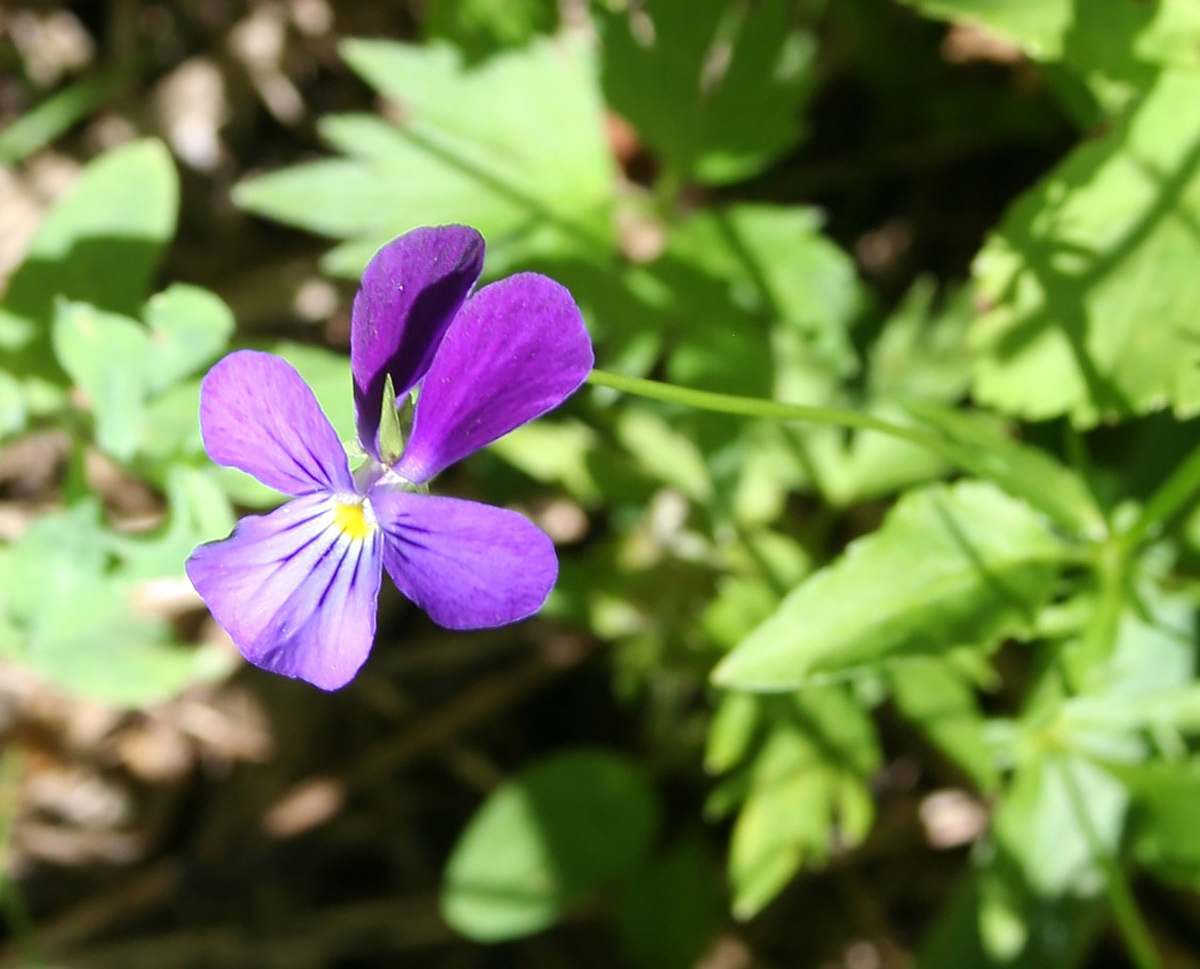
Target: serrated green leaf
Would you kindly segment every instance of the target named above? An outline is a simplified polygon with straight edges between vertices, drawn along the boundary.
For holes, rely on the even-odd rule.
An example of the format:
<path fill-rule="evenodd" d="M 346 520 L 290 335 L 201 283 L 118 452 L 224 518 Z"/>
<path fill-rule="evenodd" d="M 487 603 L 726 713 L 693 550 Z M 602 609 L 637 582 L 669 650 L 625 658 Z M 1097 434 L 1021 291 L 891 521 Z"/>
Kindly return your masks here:
<path fill-rule="evenodd" d="M 754 318 L 798 331 L 812 360 L 836 377 L 854 373 L 857 361 L 849 338 L 849 329 L 865 300 L 852 258 L 821 232 L 823 217 L 814 208 L 743 204 L 700 212 L 675 226 L 663 264 L 655 266 L 659 277 L 667 281 L 692 318 L 688 322 L 703 336 L 716 336 L 722 321 L 707 322 L 714 300 L 702 293 L 692 293 L 674 278 L 673 264 L 699 271 L 726 286 L 724 302 L 737 310 L 742 319 L 731 326 L 735 337 L 745 341 L 754 335 Z"/>
<path fill-rule="evenodd" d="M 1171 406 L 1180 417 L 1200 412 L 1200 293 L 1200 238 L 1194 228 L 1200 216 L 1200 74 L 1164 73 L 1130 113 L 1099 138 L 1080 147 L 1048 177 L 1016 203 L 974 263 L 981 298 L 991 307 L 978 322 L 973 336 L 980 354 L 973 387 L 977 398 L 1005 412 L 1034 420 L 1066 414 L 1081 426 Z"/>
<path fill-rule="evenodd" d="M 598 750 L 573 750 L 544 759 L 492 793 L 460 837 L 444 872 L 441 893 L 442 915 L 451 926 L 478 942 L 522 937 L 552 925 L 565 909 L 596 890 L 633 872 L 642 861 L 657 828 L 658 807 L 654 793 L 640 767 L 615 753 Z"/>
<path fill-rule="evenodd" d="M 1073 0 L 900 0 L 930 16 L 957 21 L 978 22 L 1018 45 L 1028 55 L 1038 61 L 1067 63 L 1110 107 L 1119 106 L 1153 79 L 1156 69 L 1167 67 L 1200 71 L 1200 9 L 1193 0 L 1165 0 L 1151 5 L 1134 0 L 1110 0 L 1103 4 L 1080 3 Z"/>
<path fill-rule="evenodd" d="M 926 276 L 914 282 L 870 348 L 866 386 L 873 399 L 917 399 L 954 403 L 965 396 L 969 387 L 973 360 L 966 338 L 967 328 L 974 315 L 968 286 L 943 296 L 941 306 L 935 280 Z"/>
<path fill-rule="evenodd" d="M 231 313 L 217 296 L 196 287 L 176 285 L 150 299 L 144 308 L 145 326 L 135 320 L 82 303 L 60 303 L 55 314 L 51 334 L 54 351 L 63 369 L 86 395 L 96 423 L 96 440 L 101 449 L 120 460 L 128 460 L 145 445 L 153 449 L 158 442 L 147 438 L 145 410 L 147 402 L 161 393 L 171 396 L 180 382 L 215 357 L 225 345 L 234 325 Z M 185 434 L 196 422 L 194 406 L 179 430 Z M 179 435 L 174 426 L 167 446 L 176 447 Z M 156 430 L 167 429 L 159 421 Z"/>
<path fill-rule="evenodd" d="M 1051 593 L 1064 548 L 1038 513 L 986 483 L 969 481 L 950 486 L 934 486 L 903 496 L 876 533 L 855 541 L 840 559 L 809 577 L 785 598 L 779 609 L 721 663 L 713 676 L 725 688 L 767 691 L 791 690 L 817 678 L 899 657 L 944 652 L 957 646 L 990 647 L 1002 637 L 1026 627 Z"/>
<path fill-rule="evenodd" d="M 360 76 L 403 110 L 396 125 L 363 114 L 326 118 L 321 125 L 324 136 L 350 158 L 313 162 L 243 182 L 234 193 L 239 204 L 255 212 L 354 243 L 331 264 L 350 275 L 361 270 L 369 253 L 400 233 L 420 225 L 463 221 L 481 229 L 494 251 L 513 244 L 527 252 L 608 245 L 614 172 L 604 138 L 601 106 L 592 65 L 584 45 L 571 41 L 539 41 L 524 49 L 502 53 L 471 69 L 464 65 L 460 53 L 445 44 L 414 46 L 374 40 L 345 40 L 341 54 Z"/>
<path fill-rule="evenodd" d="M 734 913 L 740 918 L 749 918 L 762 909 L 804 865 L 825 861 L 834 843 L 854 846 L 867 835 L 875 812 L 865 780 L 878 765 L 879 754 L 871 719 L 841 688 L 815 688 L 802 695 L 792 703 L 793 715 L 778 720 L 753 763 L 744 803 L 736 821 L 730 847 L 729 874 L 734 894 Z"/>
<path fill-rule="evenodd" d="M 795 0 L 775 0 L 744 6 L 726 4 L 720 0 L 654 0 L 633 6 L 631 14 L 601 13 L 599 20 L 604 37 L 604 87 L 612 109 L 630 121 L 678 180 L 698 179 L 715 184 L 735 181 L 755 173 L 796 143 L 802 135 L 799 110 L 812 85 L 813 37 L 800 23 Z"/>

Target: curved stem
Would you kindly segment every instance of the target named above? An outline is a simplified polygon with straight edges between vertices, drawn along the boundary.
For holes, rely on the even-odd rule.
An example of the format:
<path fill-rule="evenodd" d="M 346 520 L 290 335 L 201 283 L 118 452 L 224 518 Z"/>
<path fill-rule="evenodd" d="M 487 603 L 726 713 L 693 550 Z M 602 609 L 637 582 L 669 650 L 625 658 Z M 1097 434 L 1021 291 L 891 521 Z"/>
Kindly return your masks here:
<path fill-rule="evenodd" d="M 1176 468 L 1145 504 L 1136 520 L 1123 536 L 1128 547 L 1136 546 L 1150 531 L 1153 527 L 1165 521 L 1181 510 L 1200 490 L 1200 447 L 1198 447 Z"/>
<path fill-rule="evenodd" d="M 691 389 L 656 381 L 593 370 L 587 379 L 589 383 L 648 398 L 731 415 L 822 424 L 879 432 L 933 451 L 956 464 L 960 463 L 940 437 L 915 427 L 898 424 L 850 409 L 778 402 L 763 399 Z"/>
<path fill-rule="evenodd" d="M 1095 860 L 1103 871 L 1111 912 L 1132 963 L 1139 969 L 1163 969 L 1163 964 L 1158 955 L 1148 928 L 1139 909 L 1130 883 L 1120 862 L 1103 842 L 1088 811 L 1086 798 L 1069 763 L 1064 762 L 1061 767 L 1067 792 L 1078 822 Z"/>

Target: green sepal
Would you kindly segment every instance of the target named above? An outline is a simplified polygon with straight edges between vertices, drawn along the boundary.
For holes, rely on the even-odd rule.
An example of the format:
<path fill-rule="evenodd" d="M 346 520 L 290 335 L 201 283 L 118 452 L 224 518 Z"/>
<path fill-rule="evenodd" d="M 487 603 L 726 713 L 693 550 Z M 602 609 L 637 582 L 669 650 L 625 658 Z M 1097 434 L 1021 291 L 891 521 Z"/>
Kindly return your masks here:
<path fill-rule="evenodd" d="M 394 464 L 402 455 L 404 448 L 404 434 L 401 416 L 397 408 L 395 391 L 391 376 L 387 374 L 385 381 L 378 434 L 378 448 L 381 461 L 387 465 Z"/>

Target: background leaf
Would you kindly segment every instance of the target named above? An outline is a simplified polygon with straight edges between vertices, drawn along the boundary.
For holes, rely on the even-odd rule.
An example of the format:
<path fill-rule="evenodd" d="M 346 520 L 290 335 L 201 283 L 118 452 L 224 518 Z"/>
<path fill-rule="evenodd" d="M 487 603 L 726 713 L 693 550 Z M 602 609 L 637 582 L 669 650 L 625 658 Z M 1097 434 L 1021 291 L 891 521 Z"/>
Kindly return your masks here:
<path fill-rule="evenodd" d="M 552 924 L 565 909 L 599 888 L 632 873 L 642 861 L 657 827 L 658 809 L 655 796 L 640 768 L 625 758 L 605 751 L 574 750 L 541 761 L 494 792 L 464 831 L 445 870 L 441 897 L 443 917 L 457 930 L 478 941 L 513 938 L 535 932 Z"/>
<path fill-rule="evenodd" d="M 239 204 L 255 212 L 339 238 L 354 240 L 354 245 L 329 256 L 331 271 L 356 277 L 374 250 L 403 231 L 423 224 L 471 223 L 487 237 L 494 264 L 513 245 L 526 255 L 607 241 L 614 172 L 604 142 L 601 110 L 592 63 L 582 43 L 539 41 L 522 50 L 508 51 L 470 69 L 457 51 L 446 45 L 413 46 L 374 40 L 344 41 L 341 52 L 354 71 L 402 110 L 396 125 L 368 116 L 336 116 L 323 121 L 322 134 L 350 159 L 316 162 L 243 182 L 235 193 Z"/>

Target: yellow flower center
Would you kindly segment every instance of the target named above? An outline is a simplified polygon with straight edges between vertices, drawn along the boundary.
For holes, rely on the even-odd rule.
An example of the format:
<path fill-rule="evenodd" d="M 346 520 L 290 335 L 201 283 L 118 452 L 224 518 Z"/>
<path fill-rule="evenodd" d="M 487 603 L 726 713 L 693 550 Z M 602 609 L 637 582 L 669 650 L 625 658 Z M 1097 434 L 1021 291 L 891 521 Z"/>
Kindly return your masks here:
<path fill-rule="evenodd" d="M 364 507 L 362 500 L 350 502 L 337 502 L 334 514 L 334 521 L 337 527 L 351 539 L 358 540 L 367 538 L 373 531 L 376 526 L 373 517 L 369 520 L 367 511 Z"/>

